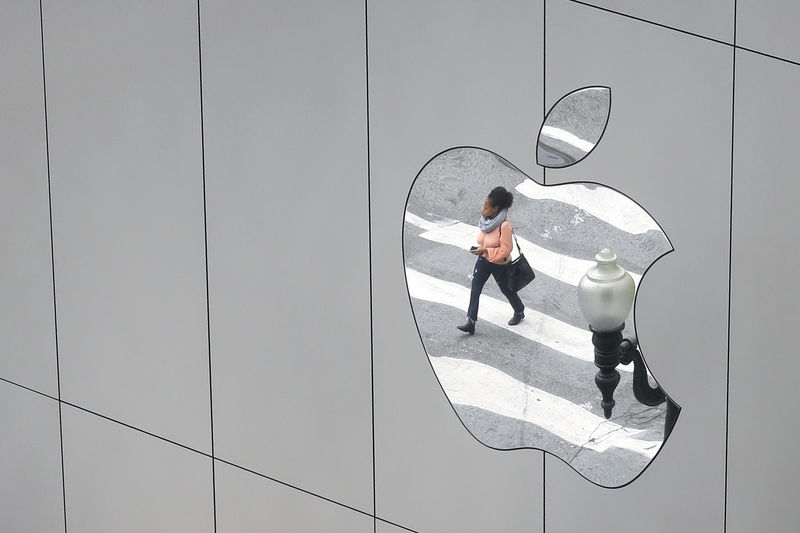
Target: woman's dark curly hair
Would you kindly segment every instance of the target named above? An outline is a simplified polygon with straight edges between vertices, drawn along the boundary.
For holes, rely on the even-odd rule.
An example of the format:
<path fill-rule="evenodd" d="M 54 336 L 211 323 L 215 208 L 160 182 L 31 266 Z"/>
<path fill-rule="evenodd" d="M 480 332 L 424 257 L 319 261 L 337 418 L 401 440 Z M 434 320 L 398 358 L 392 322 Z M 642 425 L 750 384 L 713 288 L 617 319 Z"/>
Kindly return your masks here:
<path fill-rule="evenodd" d="M 513 194 L 501 186 L 496 187 L 489 193 L 488 197 L 492 206 L 501 210 L 506 208 L 510 208 L 513 202 Z"/>

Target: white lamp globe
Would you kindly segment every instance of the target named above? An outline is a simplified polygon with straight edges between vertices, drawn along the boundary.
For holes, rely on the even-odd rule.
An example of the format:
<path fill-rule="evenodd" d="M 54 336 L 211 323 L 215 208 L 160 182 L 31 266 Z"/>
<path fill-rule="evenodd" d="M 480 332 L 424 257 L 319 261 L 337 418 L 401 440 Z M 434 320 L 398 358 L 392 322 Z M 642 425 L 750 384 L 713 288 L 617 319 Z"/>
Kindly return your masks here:
<path fill-rule="evenodd" d="M 581 311 L 590 326 L 596 331 L 612 331 L 620 327 L 626 319 L 630 311 L 635 294 L 635 284 L 631 275 L 616 263 L 617 256 L 608 248 L 604 248 L 595 257 L 597 264 L 589 269 L 579 282 L 578 289 L 578 298 Z"/>

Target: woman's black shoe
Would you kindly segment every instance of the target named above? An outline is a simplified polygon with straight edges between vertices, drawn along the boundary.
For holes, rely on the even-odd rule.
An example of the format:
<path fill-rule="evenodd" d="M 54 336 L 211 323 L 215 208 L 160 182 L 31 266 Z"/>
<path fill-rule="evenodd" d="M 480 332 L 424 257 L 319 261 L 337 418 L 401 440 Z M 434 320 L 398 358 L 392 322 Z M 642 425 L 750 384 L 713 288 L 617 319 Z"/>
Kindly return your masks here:
<path fill-rule="evenodd" d="M 470 334 L 474 334 L 475 330 L 475 324 L 472 320 L 468 319 L 466 323 L 464 325 L 458 326 L 457 325 L 457 329 Z"/>
<path fill-rule="evenodd" d="M 512 318 L 509 320 L 508 325 L 512 326 L 518 324 L 524 317 L 524 312 L 517 313 L 515 312 Z"/>

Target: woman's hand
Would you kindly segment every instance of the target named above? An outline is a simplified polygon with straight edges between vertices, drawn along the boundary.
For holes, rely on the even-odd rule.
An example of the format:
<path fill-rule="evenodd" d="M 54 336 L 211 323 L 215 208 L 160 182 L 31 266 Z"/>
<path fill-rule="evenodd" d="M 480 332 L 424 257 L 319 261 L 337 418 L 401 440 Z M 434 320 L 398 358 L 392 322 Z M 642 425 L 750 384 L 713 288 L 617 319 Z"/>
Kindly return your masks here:
<path fill-rule="evenodd" d="M 475 255 L 481 255 L 486 252 L 486 248 L 482 247 L 479 247 L 471 251 L 471 253 Z"/>

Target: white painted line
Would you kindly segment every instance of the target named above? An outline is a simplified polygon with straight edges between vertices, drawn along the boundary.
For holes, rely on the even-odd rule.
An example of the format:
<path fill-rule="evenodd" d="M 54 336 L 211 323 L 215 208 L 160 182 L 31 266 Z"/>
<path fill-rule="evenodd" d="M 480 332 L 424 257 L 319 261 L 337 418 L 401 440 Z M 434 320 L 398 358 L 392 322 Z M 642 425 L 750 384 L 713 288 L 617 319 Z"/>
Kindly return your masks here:
<path fill-rule="evenodd" d="M 628 450 L 652 459 L 663 442 L 659 440 L 644 440 L 637 437 L 649 432 L 625 427 L 596 415 L 582 407 L 559 397 L 521 382 L 493 367 L 476 361 L 446 357 L 431 357 L 430 361 L 450 401 L 454 404 L 475 407 L 501 415 L 534 424 L 556 435 L 567 442 L 602 453 L 612 447 Z"/>
<path fill-rule="evenodd" d="M 514 312 L 509 303 L 483 294 L 480 298 L 478 315 L 479 325 L 483 320 L 571 357 L 590 363 L 594 363 L 594 348 L 591 341 L 592 334 L 589 330 L 576 327 L 530 308 L 525 309 L 525 318 L 516 326 L 508 326 L 507 321 Z M 453 282 L 444 281 L 406 267 L 409 292 L 412 298 L 445 305 L 466 311 L 470 296 L 470 289 Z M 632 365 L 621 365 L 616 368 L 621 372 L 632 372 Z M 487 283 L 495 283 L 492 279 Z"/>
<path fill-rule="evenodd" d="M 536 200 L 553 200 L 568 204 L 578 208 L 628 233 L 635 234 L 642 234 L 651 230 L 662 232 L 655 221 L 637 204 L 625 196 L 607 187 L 599 186 L 591 190 L 583 184 L 567 184 L 544 186 L 537 183 L 530 179 L 526 179 L 515 188 L 519 192 L 529 198 Z"/>
<path fill-rule="evenodd" d="M 558 140 L 575 147 L 584 152 L 589 152 L 594 148 L 595 144 L 589 141 L 582 139 L 570 132 L 566 130 L 552 126 L 543 126 L 541 129 L 541 134 L 545 136 Z"/>
<path fill-rule="evenodd" d="M 529 241 L 516 234 L 526 258 L 536 272 L 540 272 L 566 283 L 577 287 L 581 279 L 590 267 L 594 266 L 595 262 L 571 257 L 548 250 Z M 425 230 L 420 237 L 433 241 L 454 246 L 466 250 L 471 246 L 477 244 L 476 237 L 479 230 L 476 226 L 469 225 L 458 221 L 453 221 L 445 225 L 440 225 L 426 220 L 406 210 L 405 220 L 410 223 Z M 637 287 L 642 276 L 631 272 L 632 276 Z"/>
<path fill-rule="evenodd" d="M 407 211 L 405 213 L 405 220 L 411 224 L 426 230 L 430 230 L 435 229 L 438 225 L 434 222 L 428 221 Z"/>

